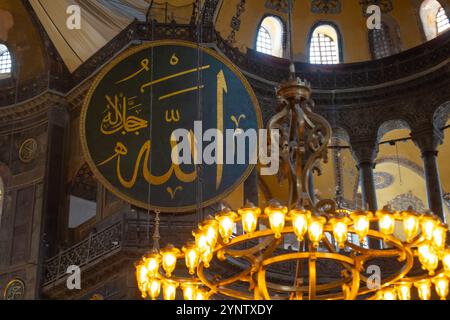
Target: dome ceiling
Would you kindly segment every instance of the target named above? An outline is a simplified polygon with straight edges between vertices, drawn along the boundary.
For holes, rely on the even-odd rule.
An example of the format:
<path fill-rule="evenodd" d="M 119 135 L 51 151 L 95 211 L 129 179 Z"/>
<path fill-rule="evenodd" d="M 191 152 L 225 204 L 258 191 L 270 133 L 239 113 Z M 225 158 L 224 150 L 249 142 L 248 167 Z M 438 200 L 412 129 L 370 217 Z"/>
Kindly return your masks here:
<path fill-rule="evenodd" d="M 194 23 L 199 11 L 198 4 L 215 9 L 214 18 L 215 28 L 228 43 L 244 52 L 255 49 L 258 30 L 263 18 L 272 15 L 280 19 L 284 26 L 284 39 L 286 43 L 287 0 L 211 0 L 207 2 L 190 0 L 171 0 L 166 3 L 155 1 L 149 11 L 149 0 L 62 0 L 58 1 L 44 0 L 30 0 L 31 5 L 64 60 L 70 71 L 74 70 L 112 39 L 135 19 L 145 21 L 146 12 L 157 22 L 170 22 L 174 20 L 181 24 Z M 383 23 L 388 27 L 394 53 L 420 45 L 428 38 L 422 25 L 420 12 L 422 0 L 393 1 L 389 0 L 369 0 L 353 1 L 331 0 L 293 0 L 293 41 L 295 60 L 308 62 L 310 37 L 315 25 L 326 22 L 336 28 L 340 42 L 341 62 L 347 63 L 371 60 L 373 56 L 370 49 L 366 9 L 368 5 L 375 4 L 380 5 Z M 66 24 L 67 16 L 60 13 L 66 11 L 67 7 L 76 3 L 86 12 L 82 16 L 82 28 L 78 30 L 68 30 Z M 450 0 L 439 0 L 441 5 L 448 11 Z"/>

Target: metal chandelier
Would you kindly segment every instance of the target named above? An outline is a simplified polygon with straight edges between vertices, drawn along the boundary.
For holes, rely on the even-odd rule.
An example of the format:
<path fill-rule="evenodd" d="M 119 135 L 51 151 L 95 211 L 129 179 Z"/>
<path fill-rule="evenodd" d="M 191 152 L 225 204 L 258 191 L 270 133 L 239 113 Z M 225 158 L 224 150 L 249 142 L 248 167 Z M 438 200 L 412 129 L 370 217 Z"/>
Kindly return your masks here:
<path fill-rule="evenodd" d="M 449 292 L 450 262 L 450 249 L 446 244 L 447 226 L 432 213 L 418 213 L 411 210 L 396 212 L 387 207 L 375 212 L 364 210 L 351 211 L 340 207 L 334 200 L 313 201 L 308 183 L 310 176 L 320 160 L 327 161 L 328 144 L 331 137 L 331 127 L 323 117 L 315 113 L 310 84 L 297 78 L 292 60 L 292 44 L 291 51 L 290 78 L 277 89 L 278 113 L 268 122 L 268 129 L 278 129 L 280 133 L 280 171 L 289 183 L 288 203 L 284 205 L 272 200 L 267 208 L 260 208 L 249 203 L 236 212 L 224 206 L 216 215 L 201 222 L 193 233 L 194 239 L 181 248 L 177 248 L 170 244 L 161 250 L 154 249 L 136 264 L 136 279 L 143 298 L 174 300 L 182 297 L 186 300 L 201 300 L 223 298 L 250 300 L 354 300 L 358 299 L 379 300 L 408 300 L 413 299 L 430 300 L 434 291 L 439 298 L 445 300 Z M 369 266 L 377 265 L 393 267 L 376 281 L 366 273 Z M 298 244 L 286 250 L 281 244 L 295 238 Z M 283 275 L 280 271 L 287 267 L 291 273 Z M 291 26 L 291 3 L 288 20 Z"/>

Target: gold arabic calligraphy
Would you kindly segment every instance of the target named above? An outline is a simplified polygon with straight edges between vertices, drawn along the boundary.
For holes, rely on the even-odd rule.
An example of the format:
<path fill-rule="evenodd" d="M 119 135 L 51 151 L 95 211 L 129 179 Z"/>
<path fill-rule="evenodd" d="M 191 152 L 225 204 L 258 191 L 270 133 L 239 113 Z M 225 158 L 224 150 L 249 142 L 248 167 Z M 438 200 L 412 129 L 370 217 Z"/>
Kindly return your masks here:
<path fill-rule="evenodd" d="M 113 99 L 108 95 L 106 96 L 107 104 L 105 112 L 107 114 L 103 117 L 100 128 L 101 133 L 107 135 L 111 135 L 122 130 L 122 134 L 131 133 L 133 132 L 138 133 L 138 131 L 148 126 L 148 122 L 146 120 L 127 114 L 129 110 L 128 105 L 129 100 L 125 96 L 121 97 L 115 95 Z"/>

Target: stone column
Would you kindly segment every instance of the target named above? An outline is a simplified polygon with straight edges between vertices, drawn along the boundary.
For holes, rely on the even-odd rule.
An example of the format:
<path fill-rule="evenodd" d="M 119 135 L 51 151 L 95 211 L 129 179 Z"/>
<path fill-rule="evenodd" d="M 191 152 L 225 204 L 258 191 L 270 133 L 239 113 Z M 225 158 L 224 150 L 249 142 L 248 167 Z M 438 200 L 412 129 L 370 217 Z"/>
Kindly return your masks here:
<path fill-rule="evenodd" d="M 64 231 L 67 227 L 67 218 L 62 209 L 63 200 L 65 196 L 64 179 L 67 158 L 66 156 L 68 140 L 70 117 L 65 106 L 54 106 L 49 108 L 48 115 L 47 148 L 45 176 L 44 182 L 41 230 L 41 241 L 39 251 L 39 265 L 40 269 L 38 272 L 37 291 L 41 294 L 40 290 L 44 280 L 45 260 L 57 254 L 63 237 Z"/>
<path fill-rule="evenodd" d="M 374 212 L 378 210 L 375 184 L 373 170 L 375 166 L 375 159 L 378 151 L 378 147 L 376 141 L 371 141 L 365 142 L 352 143 L 352 151 L 356 160 L 360 178 L 362 197 L 362 202 L 366 209 Z"/>
<path fill-rule="evenodd" d="M 428 200 L 428 205 L 431 210 L 445 222 L 445 215 L 443 205 L 443 196 L 437 160 L 438 151 L 438 147 L 443 141 L 442 133 L 435 129 L 431 124 L 430 126 L 422 127 L 418 129 L 413 129 L 411 135 L 413 140 L 420 150 L 423 161 Z"/>
<path fill-rule="evenodd" d="M 362 202 L 365 209 L 375 213 L 378 209 L 375 184 L 373 170 L 375 167 L 375 161 L 378 151 L 378 144 L 376 139 L 369 139 L 371 140 L 363 141 L 351 142 L 351 146 L 353 154 L 356 160 L 360 178 L 361 188 Z M 371 238 L 368 245 L 372 248 L 381 248 L 381 242 Z M 371 226 L 372 229 L 378 230 L 378 224 L 374 222 Z"/>

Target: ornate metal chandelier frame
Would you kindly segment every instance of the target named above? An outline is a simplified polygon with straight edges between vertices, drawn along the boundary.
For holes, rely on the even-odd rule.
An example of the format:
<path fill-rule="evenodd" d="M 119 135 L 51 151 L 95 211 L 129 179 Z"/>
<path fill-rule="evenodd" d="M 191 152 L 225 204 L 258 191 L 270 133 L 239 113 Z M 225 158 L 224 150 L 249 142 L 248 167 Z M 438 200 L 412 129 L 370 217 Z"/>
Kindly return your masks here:
<path fill-rule="evenodd" d="M 331 128 L 326 120 L 313 112 L 314 103 L 311 99 L 311 89 L 308 83 L 295 78 L 293 71 L 290 80 L 282 84 L 277 92 L 280 110 L 269 122 L 268 129 L 280 129 L 280 144 L 281 178 L 288 178 L 290 194 L 288 207 L 273 201 L 263 211 L 250 203 L 238 210 L 238 214 L 226 208 L 199 224 L 199 228 L 193 232 L 196 241 L 190 242 L 181 250 L 169 245 L 159 252 L 155 251 L 143 257 L 137 265 L 137 281 L 143 297 L 158 298 L 162 285 L 164 299 L 176 299 L 177 286 L 182 289 L 184 299 L 207 299 L 214 296 L 248 300 L 273 299 L 325 299 L 329 300 L 380 299 L 410 299 L 413 285 L 417 288 L 419 297 L 424 300 L 430 299 L 432 283 L 439 297 L 444 300 L 448 294 L 450 267 L 450 251 L 446 245 L 447 226 L 431 213 L 418 214 L 412 211 L 394 212 L 387 207 L 374 213 L 367 211 L 350 211 L 338 207 L 334 200 L 324 200 L 314 203 L 307 187 L 309 176 L 313 170 L 318 170 L 318 160 L 326 160 L 328 143 L 331 137 Z M 375 285 L 364 274 L 365 266 L 373 259 L 396 259 L 402 266 Z M 292 285 L 267 280 L 267 272 L 273 266 L 289 262 L 296 262 L 296 275 Z M 326 260 L 342 267 L 340 279 L 323 282 L 317 272 L 317 265 L 320 260 Z M 287 235 L 296 235 L 299 244 L 298 249 L 285 253 L 277 249 Z M 231 276 L 218 273 L 219 268 L 209 268 L 225 262 L 229 272 L 237 260 L 244 261 L 245 266 Z M 192 276 L 172 277 L 178 260 L 184 260 Z M 396 222 L 402 223 L 405 240 L 394 234 Z M 421 274 L 412 276 L 408 275 L 418 263 L 425 270 Z M 384 249 L 363 247 L 362 243 L 382 243 Z M 348 241 L 348 235 L 357 235 L 360 240 L 359 245 Z M 233 234 L 233 230 L 244 230 L 242 234 Z M 248 285 L 248 290 L 243 289 L 242 284 Z M 324 248 L 318 249 L 320 242 Z"/>

